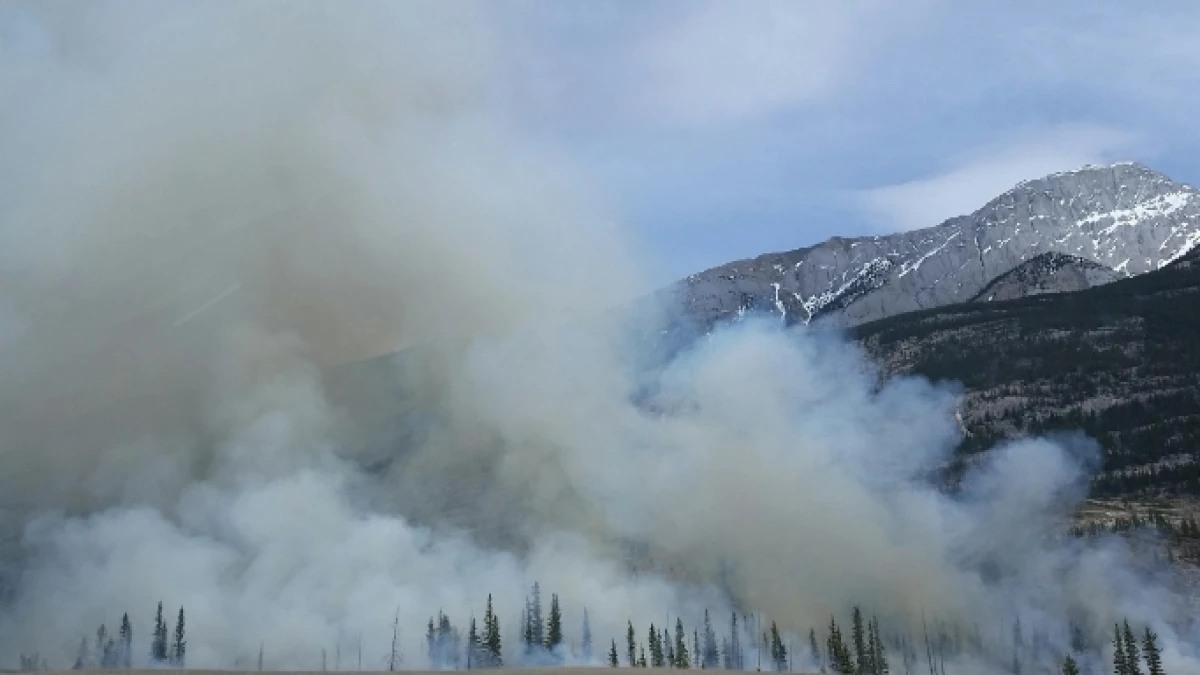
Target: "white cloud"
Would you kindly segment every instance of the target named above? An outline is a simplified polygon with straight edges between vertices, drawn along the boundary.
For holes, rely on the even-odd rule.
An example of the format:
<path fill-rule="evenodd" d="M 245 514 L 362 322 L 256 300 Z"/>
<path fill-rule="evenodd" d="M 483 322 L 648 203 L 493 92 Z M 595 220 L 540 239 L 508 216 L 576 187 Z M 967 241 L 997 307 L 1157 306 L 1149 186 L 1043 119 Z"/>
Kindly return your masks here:
<path fill-rule="evenodd" d="M 1087 125 L 1071 125 L 1050 128 L 978 149 L 954 163 L 949 169 L 924 178 L 860 191 L 854 195 L 858 205 L 883 233 L 934 226 L 949 218 L 969 213 L 1021 181 L 1089 164 L 1105 163 L 1128 158 L 1120 154 L 1128 151 L 1136 138 L 1131 134 L 1106 127 Z"/>
<path fill-rule="evenodd" d="M 650 113 L 676 123 L 695 125 L 753 119 L 808 104 L 826 101 L 855 82 L 855 73 L 888 32 L 897 30 L 892 3 L 880 0 L 851 3 L 786 0 L 764 0 L 759 3 L 716 1 L 686 4 L 690 11 L 634 49 L 634 77 L 638 83 L 637 99 Z"/>

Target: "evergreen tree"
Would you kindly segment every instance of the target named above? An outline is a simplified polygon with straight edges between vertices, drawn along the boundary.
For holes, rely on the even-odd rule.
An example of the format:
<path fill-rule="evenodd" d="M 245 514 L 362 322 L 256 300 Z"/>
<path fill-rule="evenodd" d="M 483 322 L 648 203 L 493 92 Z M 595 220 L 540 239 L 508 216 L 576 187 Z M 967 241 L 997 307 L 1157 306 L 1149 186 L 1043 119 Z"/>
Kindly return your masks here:
<path fill-rule="evenodd" d="M 526 607 L 522 617 L 524 650 L 527 655 L 532 653 L 533 645 L 538 644 L 532 620 L 533 616 L 533 608 L 531 600 L 527 596 L 526 603 Z"/>
<path fill-rule="evenodd" d="M 701 647 L 698 629 L 694 629 L 693 632 L 692 660 L 695 667 L 704 668 L 703 661 L 703 652 Z"/>
<path fill-rule="evenodd" d="M 869 672 L 870 661 L 869 660 L 862 616 L 860 608 L 856 605 L 853 609 L 852 618 L 852 636 L 854 647 L 854 656 L 857 667 L 855 672 L 861 675 Z"/>
<path fill-rule="evenodd" d="M 821 673 L 825 673 L 825 668 L 821 656 L 817 639 L 815 629 L 810 628 L 809 641 L 809 655 L 813 665 L 817 667 Z"/>
<path fill-rule="evenodd" d="M 387 663 L 389 672 L 394 672 L 401 663 L 401 658 L 399 646 L 399 607 L 397 607 L 393 620 L 393 631 Z M 429 646 L 429 651 L 432 651 L 432 645 L 435 638 L 431 618 L 429 629 L 426 636 Z M 261 668 L 261 642 L 260 644 L 260 670 Z"/>
<path fill-rule="evenodd" d="M 1080 672 L 1076 663 L 1072 656 L 1069 653 L 1065 658 L 1062 668 L 1062 675 L 1080 675 Z"/>
<path fill-rule="evenodd" d="M 1140 653 L 1136 638 L 1127 620 L 1123 623 L 1123 641 L 1124 641 L 1127 675 L 1141 675 Z"/>
<path fill-rule="evenodd" d="M 879 647 L 874 629 L 874 625 L 872 621 L 868 621 L 867 626 L 867 646 L 862 660 L 859 664 L 859 671 L 871 675 L 878 675 L 876 670 L 875 657 Z"/>
<path fill-rule="evenodd" d="M 501 633 L 498 618 L 493 609 L 492 597 L 489 593 L 487 605 L 487 615 L 485 628 L 486 632 L 485 646 L 487 654 L 487 667 L 498 668 L 503 666 Z"/>
<path fill-rule="evenodd" d="M 1144 633 L 1142 650 L 1147 664 L 1148 671 L 1148 675 L 1164 675 L 1161 659 L 1161 652 L 1157 642 L 1157 635 L 1147 626 Z"/>
<path fill-rule="evenodd" d="M 544 645 L 547 650 L 552 653 L 563 642 L 562 621 L 561 611 L 557 594 L 552 594 L 549 618 Z"/>
<path fill-rule="evenodd" d="M 1120 626 L 1116 624 L 1114 626 L 1114 635 L 1112 643 L 1114 648 L 1113 661 L 1113 669 L 1114 675 L 1129 675 L 1129 668 Z"/>
<path fill-rule="evenodd" d="M 151 662 L 158 664 L 162 664 L 167 661 L 168 631 L 166 623 L 163 617 L 162 606 L 161 600 L 157 607 L 154 629 L 151 646 Z"/>
<path fill-rule="evenodd" d="M 133 630 L 127 613 L 125 613 L 122 618 L 119 630 L 119 653 L 118 658 L 120 667 L 126 669 L 131 669 L 132 663 L 132 636 Z"/>
<path fill-rule="evenodd" d="M 844 639 L 836 623 L 835 619 L 831 617 L 830 630 L 827 647 L 827 651 L 829 656 L 830 670 L 841 675 L 851 675 L 856 672 L 856 667 L 853 654 Z"/>
<path fill-rule="evenodd" d="M 627 659 L 630 667 L 637 667 L 635 632 L 631 621 L 629 621 L 627 631 Z"/>
<path fill-rule="evenodd" d="M 186 663 L 185 617 L 184 612 L 184 608 L 181 606 L 179 611 L 174 633 L 174 641 L 172 645 L 172 662 L 174 666 L 181 668 L 185 667 Z"/>
<path fill-rule="evenodd" d="M 664 660 L 666 665 L 673 667 L 676 663 L 675 652 L 668 628 L 664 627 L 660 633 L 660 644 L 664 653 Z"/>
<path fill-rule="evenodd" d="M 736 612 L 732 612 L 730 647 L 730 669 L 743 670 L 745 666 L 742 652 Z"/>
<path fill-rule="evenodd" d="M 637 664 L 639 668 L 647 668 L 647 663 L 646 658 L 645 649 L 644 645 L 640 647 L 640 657 Z"/>
<path fill-rule="evenodd" d="M 482 649 L 481 648 L 482 643 L 477 628 L 475 619 L 472 615 L 470 619 L 467 640 L 467 651 L 466 656 L 468 669 L 482 667 L 481 660 Z"/>
<path fill-rule="evenodd" d="M 97 630 L 95 655 L 96 665 L 102 668 L 106 668 L 110 667 L 106 662 L 104 650 L 108 639 L 106 626 L 102 623 Z"/>
<path fill-rule="evenodd" d="M 544 645 L 546 636 L 540 599 L 540 583 L 534 582 L 532 589 L 532 596 L 530 602 L 530 614 L 529 618 L 531 638 L 531 645 Z"/>
<path fill-rule="evenodd" d="M 775 671 L 783 671 L 787 669 L 787 651 L 779 633 L 776 622 L 772 621 L 771 626 L 770 651 Z"/>
<path fill-rule="evenodd" d="M 675 667 L 682 669 L 687 669 L 691 667 L 691 661 L 687 645 L 686 634 L 681 619 L 677 618 L 675 637 L 675 646 L 674 650 L 675 656 Z"/>
<path fill-rule="evenodd" d="M 662 645 L 660 636 L 653 623 L 651 622 L 648 633 L 648 642 L 650 657 L 650 666 L 658 668 L 665 665 Z"/>
<path fill-rule="evenodd" d="M 705 668 L 717 668 L 718 664 L 718 649 L 715 632 L 712 626 L 707 608 L 705 612 L 704 627 L 703 650 L 702 666 Z"/>
<path fill-rule="evenodd" d="M 609 666 L 613 668 L 617 668 L 619 666 L 618 655 L 615 639 L 612 639 L 611 646 L 609 654 Z"/>
<path fill-rule="evenodd" d="M 872 662 L 874 675 L 888 675 L 889 669 L 886 654 L 886 649 L 885 644 L 879 629 L 878 619 L 872 616 L 871 625 L 872 638 L 875 646 L 872 652 Z"/>
<path fill-rule="evenodd" d="M 437 636 L 436 623 L 434 617 L 430 617 L 427 624 L 426 638 L 427 658 L 432 668 L 437 668 Z"/>
<path fill-rule="evenodd" d="M 583 611 L 583 617 L 581 635 L 581 655 L 585 662 L 591 662 L 593 649 L 593 640 L 587 608 L 585 607 Z"/>
<path fill-rule="evenodd" d="M 428 660 L 432 667 L 441 668 L 458 669 L 461 663 L 461 635 L 452 623 L 447 615 L 439 610 L 436 620 L 431 617 L 427 625 L 426 637 Z"/>

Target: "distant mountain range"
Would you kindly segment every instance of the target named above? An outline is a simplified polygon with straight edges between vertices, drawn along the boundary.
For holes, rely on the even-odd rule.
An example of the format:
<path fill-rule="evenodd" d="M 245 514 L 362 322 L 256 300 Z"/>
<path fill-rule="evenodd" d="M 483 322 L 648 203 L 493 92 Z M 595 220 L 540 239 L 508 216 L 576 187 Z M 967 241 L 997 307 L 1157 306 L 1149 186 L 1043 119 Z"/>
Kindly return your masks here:
<path fill-rule="evenodd" d="M 693 275 L 655 294 L 668 308 L 667 324 L 642 334 L 647 367 L 656 367 L 712 328 L 752 312 L 774 314 L 786 324 L 812 324 L 847 331 L 879 364 L 881 378 L 910 373 L 962 383 L 963 395 L 959 415 L 964 433 L 956 465 L 961 467 L 995 443 L 1035 433 L 1084 430 L 1105 449 L 1103 478 L 1096 485 L 1097 494 L 1176 491 L 1200 493 L 1200 327 L 1200 192 L 1135 163 L 1084 168 L 1018 184 L 971 215 L 952 219 L 932 228 L 888 236 L 830 240 L 816 246 L 728 264 Z M 418 370 L 428 351 L 417 349 L 340 368 L 326 376 L 329 393 L 350 415 L 367 463 L 381 467 L 394 460 L 396 450 L 421 434 L 428 414 L 420 391 L 398 389 L 398 370 Z M 431 490 L 431 513 L 456 512 L 458 490 Z"/>
<path fill-rule="evenodd" d="M 1027 294 L 1074 290 L 1162 268 L 1200 243 L 1200 192 L 1139 164 L 1123 163 L 1107 166 L 1092 166 L 1022 182 L 969 215 L 953 218 L 930 228 L 884 236 L 831 239 L 815 246 L 733 262 L 687 277 L 657 294 L 679 320 L 709 326 L 751 310 L 776 313 L 789 324 L 819 321 L 842 326 L 853 326 L 908 312 L 984 298 L 984 289 L 992 287 L 994 299 L 1020 297 Z M 1038 258 L 1053 253 L 1061 257 Z"/>

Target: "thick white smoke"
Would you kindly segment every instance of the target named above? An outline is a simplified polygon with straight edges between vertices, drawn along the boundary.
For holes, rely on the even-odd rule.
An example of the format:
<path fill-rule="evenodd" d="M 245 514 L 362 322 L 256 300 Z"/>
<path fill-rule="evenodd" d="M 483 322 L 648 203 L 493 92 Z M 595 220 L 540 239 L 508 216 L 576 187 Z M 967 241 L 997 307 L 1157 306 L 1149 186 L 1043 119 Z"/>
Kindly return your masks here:
<path fill-rule="evenodd" d="M 639 289 L 636 256 L 583 184 L 504 119 L 504 37 L 491 30 L 490 5 L 434 2 L 328 4 L 18 3 L 0 17 L 0 229 L 0 475 L 9 597 L 0 624 L 0 661 L 30 651 L 69 666 L 80 638 L 129 611 L 135 622 L 135 660 L 145 653 L 154 606 L 187 607 L 190 666 L 250 667 L 262 646 L 267 667 L 313 668 L 340 652 L 342 666 L 382 667 L 397 613 L 407 665 L 421 666 L 424 621 L 445 610 L 461 630 L 493 594 L 510 660 L 518 660 L 518 616 L 534 580 L 562 600 L 575 653 L 583 607 L 589 608 L 597 660 L 633 619 L 641 642 L 649 623 L 694 627 L 707 607 L 723 632 L 729 611 L 759 612 L 798 639 L 859 602 L 897 633 L 919 627 L 921 616 L 978 629 L 991 655 L 958 666 L 986 673 L 1004 660 L 1016 616 L 1047 636 L 1046 662 L 1066 650 L 1068 618 L 1100 640 L 1117 617 L 1152 622 L 1169 646 L 1168 667 L 1197 657 L 1179 619 L 1180 602 L 1143 574 L 1118 544 L 1087 546 L 1057 536 L 1082 494 L 1081 441 L 1028 441 L 996 450 L 951 498 L 925 479 L 956 443 L 953 392 L 910 378 L 879 386 L 858 351 L 830 337 L 748 324 L 714 334 L 668 363 L 646 369 L 646 341 L 632 338 L 619 308 Z M 357 363 L 401 348 L 396 357 Z"/>

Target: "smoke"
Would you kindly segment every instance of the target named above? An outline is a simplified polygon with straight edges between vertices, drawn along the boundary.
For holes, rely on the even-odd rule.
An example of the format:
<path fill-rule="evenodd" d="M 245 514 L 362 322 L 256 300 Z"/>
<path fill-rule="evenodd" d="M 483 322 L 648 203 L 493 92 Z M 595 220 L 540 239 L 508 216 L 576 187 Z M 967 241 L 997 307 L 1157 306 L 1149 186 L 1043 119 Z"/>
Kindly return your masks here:
<path fill-rule="evenodd" d="M 747 324 L 717 332 L 669 359 L 655 360 L 658 318 L 619 312 L 641 287 L 635 248 L 574 171 L 505 117 L 505 42 L 487 5 L 433 2 L 329 4 L 114 2 L 10 4 L 0 20 L 0 248 L 0 476 L 9 598 L 0 624 L 0 660 L 35 651 L 68 666 L 80 639 L 128 611 L 135 622 L 135 657 L 145 652 L 153 607 L 187 608 L 190 666 L 249 667 L 262 647 L 267 667 L 310 668 L 340 652 L 342 665 L 383 666 L 397 615 L 406 665 L 424 665 L 423 627 L 441 610 L 462 630 L 493 595 L 510 663 L 518 658 L 519 615 L 533 581 L 561 598 L 569 644 L 588 608 L 598 661 L 631 619 L 642 642 L 648 623 L 669 628 L 681 616 L 691 632 L 708 608 L 720 633 L 731 611 L 758 612 L 796 638 L 863 603 L 892 631 L 916 630 L 923 617 L 981 629 L 988 656 L 957 665 L 983 673 L 1010 660 L 1013 619 L 1045 634 L 1047 663 L 1067 649 L 1069 618 L 1100 645 L 1118 616 L 1151 623 L 1166 641 L 1168 667 L 1197 657 L 1181 601 L 1114 542 L 1086 544 L 1058 536 L 1085 488 L 1090 445 L 1077 439 L 1031 440 L 995 449 L 951 497 L 926 480 L 957 442 L 953 391 L 915 378 L 879 385 L 860 352 L 830 336 Z"/>

